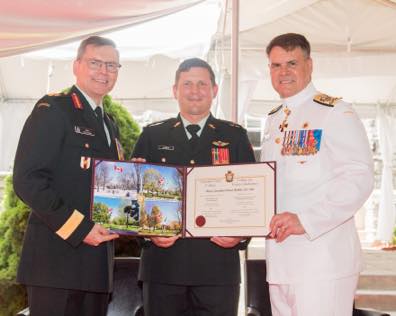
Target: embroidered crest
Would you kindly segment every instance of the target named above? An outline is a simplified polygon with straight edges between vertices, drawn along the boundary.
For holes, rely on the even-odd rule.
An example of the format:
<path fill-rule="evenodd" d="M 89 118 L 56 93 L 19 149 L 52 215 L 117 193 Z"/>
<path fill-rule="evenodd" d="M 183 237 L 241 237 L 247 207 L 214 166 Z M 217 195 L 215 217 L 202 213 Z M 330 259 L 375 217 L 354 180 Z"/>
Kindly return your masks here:
<path fill-rule="evenodd" d="M 212 144 L 218 147 L 224 147 L 229 145 L 229 144 L 228 142 L 224 142 L 219 140 L 220 141 L 213 141 Z"/>
<path fill-rule="evenodd" d="M 225 175 L 225 178 L 226 182 L 232 182 L 234 177 L 234 173 L 230 170 L 229 169 Z"/>

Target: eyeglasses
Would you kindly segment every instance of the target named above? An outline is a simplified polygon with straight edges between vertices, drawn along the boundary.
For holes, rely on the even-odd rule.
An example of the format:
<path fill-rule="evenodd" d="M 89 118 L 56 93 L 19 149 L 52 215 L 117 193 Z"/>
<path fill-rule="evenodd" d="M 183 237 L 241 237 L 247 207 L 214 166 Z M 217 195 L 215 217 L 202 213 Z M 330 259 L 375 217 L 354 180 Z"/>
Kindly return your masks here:
<path fill-rule="evenodd" d="M 119 63 L 115 62 L 106 62 L 101 60 L 93 59 L 86 59 L 85 62 L 86 60 L 89 69 L 94 70 L 100 70 L 104 64 L 105 66 L 107 71 L 111 73 L 115 73 L 118 72 L 118 71 L 121 66 Z"/>

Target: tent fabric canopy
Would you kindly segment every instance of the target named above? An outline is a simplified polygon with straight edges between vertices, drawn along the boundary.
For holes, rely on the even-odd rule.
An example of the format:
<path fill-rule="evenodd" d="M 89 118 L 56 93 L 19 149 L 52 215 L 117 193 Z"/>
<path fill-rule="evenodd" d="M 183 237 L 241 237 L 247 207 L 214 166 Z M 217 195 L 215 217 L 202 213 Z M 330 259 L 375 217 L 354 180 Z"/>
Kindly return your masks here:
<path fill-rule="evenodd" d="M 0 6 L 0 57 L 18 54 L 45 47 L 66 43 L 93 34 L 114 30 L 137 24 L 185 9 L 192 5 L 202 2 L 204 0 L 114 0 L 110 1 L 100 0 L 71 0 L 67 1 L 61 0 L 36 0 L 32 1 L 17 0 L 13 1 L 1 1 Z"/>

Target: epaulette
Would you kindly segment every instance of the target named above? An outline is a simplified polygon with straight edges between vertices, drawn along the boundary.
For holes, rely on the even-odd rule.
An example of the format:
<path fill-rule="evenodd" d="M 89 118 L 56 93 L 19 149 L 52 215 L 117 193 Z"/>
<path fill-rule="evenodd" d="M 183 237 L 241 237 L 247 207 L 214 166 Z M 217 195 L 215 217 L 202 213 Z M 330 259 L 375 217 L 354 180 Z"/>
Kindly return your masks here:
<path fill-rule="evenodd" d="M 174 120 L 174 118 L 170 118 L 172 119 L 167 119 L 151 123 L 146 126 L 146 127 L 150 127 L 159 126 L 169 121 Z"/>
<path fill-rule="evenodd" d="M 56 92 L 54 93 L 48 93 L 47 96 L 54 97 L 67 96 L 67 93 L 63 92 Z"/>
<path fill-rule="evenodd" d="M 339 97 L 332 97 L 322 93 L 321 93 L 314 96 L 313 101 L 320 104 L 331 107 L 334 107 L 337 101 L 343 98 Z"/>
<path fill-rule="evenodd" d="M 231 121 L 219 119 L 216 120 L 219 121 L 229 126 L 237 128 L 243 128 L 242 126 L 238 124 Z"/>
<path fill-rule="evenodd" d="M 232 127 L 240 128 L 244 128 L 242 126 L 236 123 L 232 122 L 228 122 L 228 125 Z"/>
<path fill-rule="evenodd" d="M 37 104 L 37 108 L 48 107 L 50 107 L 50 104 L 46 102 L 41 102 Z"/>
<path fill-rule="evenodd" d="M 281 109 L 283 105 L 281 105 L 277 106 L 277 107 L 272 109 L 268 114 L 269 115 L 271 115 L 277 112 Z"/>

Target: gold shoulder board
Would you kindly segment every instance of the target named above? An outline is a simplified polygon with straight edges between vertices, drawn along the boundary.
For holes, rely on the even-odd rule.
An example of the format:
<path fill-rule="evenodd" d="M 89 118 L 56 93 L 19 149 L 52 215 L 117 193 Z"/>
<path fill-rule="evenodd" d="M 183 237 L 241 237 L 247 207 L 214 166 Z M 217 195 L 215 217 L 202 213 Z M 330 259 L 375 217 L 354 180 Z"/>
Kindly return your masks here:
<path fill-rule="evenodd" d="M 327 106 L 332 107 L 334 107 L 337 101 L 343 98 L 339 97 L 332 97 L 322 93 L 321 94 L 317 94 L 313 99 L 314 102 Z"/>

